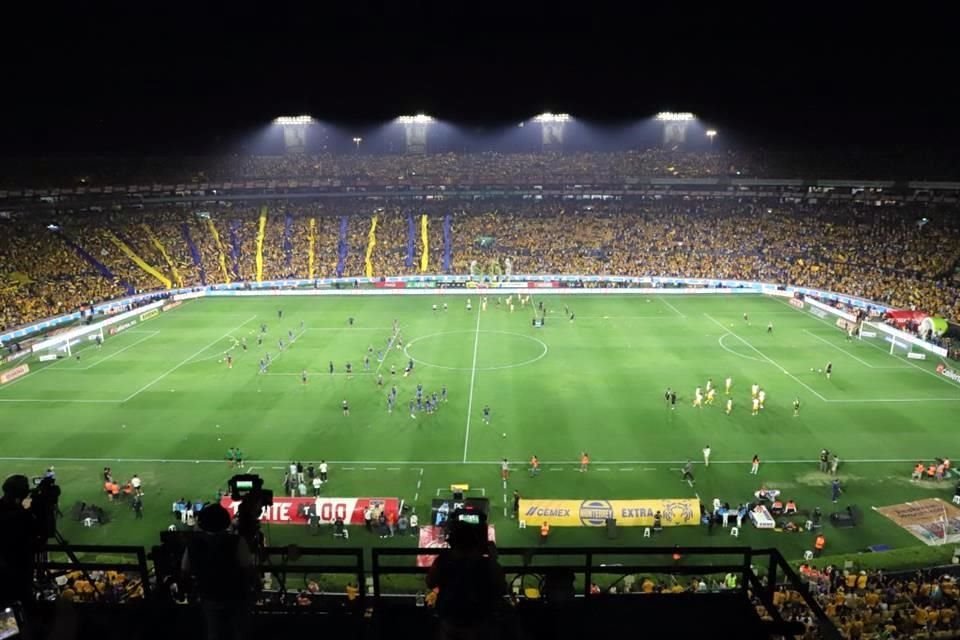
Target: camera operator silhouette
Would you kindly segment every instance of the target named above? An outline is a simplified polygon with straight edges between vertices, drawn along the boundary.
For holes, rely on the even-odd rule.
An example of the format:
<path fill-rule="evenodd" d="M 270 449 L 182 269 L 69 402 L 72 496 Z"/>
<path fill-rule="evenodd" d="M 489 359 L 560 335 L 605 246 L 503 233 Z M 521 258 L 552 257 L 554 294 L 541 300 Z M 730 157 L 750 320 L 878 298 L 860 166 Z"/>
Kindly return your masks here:
<path fill-rule="evenodd" d="M 486 515 L 478 512 L 468 512 L 458 509 L 447 519 L 447 539 L 451 547 L 440 552 L 427 575 L 427 587 L 437 590 L 437 609 L 440 620 L 440 638 L 464 639 L 497 637 L 496 629 L 505 606 L 503 597 L 507 592 L 505 576 L 496 558 L 496 548 L 488 542 Z"/>
<path fill-rule="evenodd" d="M 208 640 L 232 640 L 244 637 L 255 600 L 258 578 L 253 554 L 247 541 L 242 537 L 228 531 L 231 523 L 230 513 L 223 507 L 216 503 L 207 505 L 200 511 L 198 522 L 201 533 L 190 538 L 182 560 L 182 569 L 185 574 L 193 576 L 195 590 L 205 617 Z"/>

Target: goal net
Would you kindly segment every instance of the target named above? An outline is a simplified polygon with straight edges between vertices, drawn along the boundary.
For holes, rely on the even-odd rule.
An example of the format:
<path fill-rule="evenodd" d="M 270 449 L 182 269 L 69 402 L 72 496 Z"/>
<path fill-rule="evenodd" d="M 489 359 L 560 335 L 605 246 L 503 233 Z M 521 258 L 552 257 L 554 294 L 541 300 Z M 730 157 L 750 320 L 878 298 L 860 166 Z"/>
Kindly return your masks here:
<path fill-rule="evenodd" d="M 87 348 L 102 345 L 104 340 L 104 333 L 102 324 L 84 326 L 75 328 L 51 337 L 34 345 L 32 349 L 33 353 L 37 355 L 40 362 L 49 361 L 72 356 Z"/>
<path fill-rule="evenodd" d="M 918 360 L 926 360 L 929 354 L 933 356 L 946 357 L 946 350 L 923 340 L 913 335 L 880 322 L 866 321 L 860 326 L 859 335 L 860 340 L 869 342 L 893 355 Z"/>

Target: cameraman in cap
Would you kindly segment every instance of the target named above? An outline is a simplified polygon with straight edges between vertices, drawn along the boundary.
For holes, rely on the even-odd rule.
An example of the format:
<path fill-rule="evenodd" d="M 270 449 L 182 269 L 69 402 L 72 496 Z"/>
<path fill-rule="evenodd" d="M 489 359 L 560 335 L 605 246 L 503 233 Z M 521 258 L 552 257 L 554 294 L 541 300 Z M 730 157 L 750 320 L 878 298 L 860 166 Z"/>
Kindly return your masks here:
<path fill-rule="evenodd" d="M 207 638 L 213 640 L 242 638 L 247 630 L 249 617 L 253 608 L 258 581 L 258 577 L 253 555 L 247 541 L 242 537 L 228 531 L 231 521 L 230 513 L 222 506 L 216 503 L 205 505 L 198 515 L 199 533 L 190 538 L 182 560 L 182 569 L 185 574 L 193 576 L 195 590 L 203 610 L 207 628 Z"/>
<path fill-rule="evenodd" d="M 438 590 L 437 609 L 441 623 L 441 638 L 497 637 L 496 627 L 498 615 L 504 608 L 504 596 L 507 592 L 505 576 L 496 559 L 496 549 L 488 541 L 486 515 L 480 512 L 468 512 L 458 509 L 447 520 L 447 539 L 451 547 L 440 552 L 427 575 L 427 587 Z"/>
<path fill-rule="evenodd" d="M 31 507 L 30 486 L 28 478 L 22 475 L 14 475 L 7 478 L 2 486 L 2 498 L 0 498 L 0 576 L 4 576 L 0 583 L 0 604 L 15 601 L 28 605 L 33 601 L 33 575 L 35 551 L 40 547 L 41 527 Z"/>

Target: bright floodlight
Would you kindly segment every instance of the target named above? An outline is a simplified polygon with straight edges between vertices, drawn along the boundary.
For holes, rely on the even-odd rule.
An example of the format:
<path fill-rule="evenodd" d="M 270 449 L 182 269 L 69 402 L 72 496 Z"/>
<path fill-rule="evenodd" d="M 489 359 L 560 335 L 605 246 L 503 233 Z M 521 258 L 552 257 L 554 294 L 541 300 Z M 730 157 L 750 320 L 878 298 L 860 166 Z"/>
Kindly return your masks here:
<path fill-rule="evenodd" d="M 274 120 L 275 124 L 283 126 L 304 125 L 309 124 L 313 122 L 313 118 L 308 115 L 299 115 L 297 116 L 284 116 L 278 117 Z"/>
<path fill-rule="evenodd" d="M 352 141 L 357 144 L 358 144 L 363 141 L 362 137 L 353 137 Z"/>
<path fill-rule="evenodd" d="M 710 129 L 706 131 L 706 136 L 712 140 L 717 134 L 717 130 Z"/>
<path fill-rule="evenodd" d="M 562 123 L 571 120 L 570 115 L 565 113 L 555 113 L 546 112 L 533 117 L 534 122 L 547 123 Z"/>
<path fill-rule="evenodd" d="M 695 116 L 691 113 L 687 112 L 659 112 L 656 117 L 657 120 L 669 122 L 678 122 L 694 120 Z"/>
<path fill-rule="evenodd" d="M 401 124 L 428 124 L 434 121 L 432 117 L 424 114 L 413 115 L 399 116 L 396 120 Z"/>

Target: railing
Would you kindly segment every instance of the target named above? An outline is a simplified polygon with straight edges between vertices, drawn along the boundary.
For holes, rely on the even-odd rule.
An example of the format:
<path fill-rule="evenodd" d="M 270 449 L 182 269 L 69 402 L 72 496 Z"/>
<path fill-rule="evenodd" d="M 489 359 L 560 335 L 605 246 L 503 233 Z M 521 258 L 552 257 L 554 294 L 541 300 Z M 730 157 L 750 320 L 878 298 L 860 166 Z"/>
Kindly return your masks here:
<path fill-rule="evenodd" d="M 785 621 L 774 604 L 774 593 L 782 585 L 799 594 L 819 626 L 820 638 L 839 640 L 840 634 L 810 593 L 807 586 L 776 549 L 753 549 L 746 547 L 644 547 L 602 548 L 548 547 L 526 548 L 509 547 L 496 550 L 498 561 L 507 577 L 515 599 L 524 600 L 526 581 L 532 578 L 536 587 L 542 587 L 545 580 L 561 573 L 574 576 L 581 598 L 591 598 L 597 583 L 604 583 L 601 593 L 608 594 L 628 576 L 647 576 L 679 584 L 675 576 L 713 576 L 725 583 L 728 574 L 735 576 L 735 587 L 722 589 L 722 594 L 751 599 L 765 608 L 771 620 L 764 624 L 771 635 L 796 635 L 802 631 L 797 624 Z M 430 568 L 414 563 L 414 557 L 442 554 L 441 548 L 413 549 L 371 548 L 368 566 L 363 547 L 319 548 L 273 547 L 262 550 L 260 567 L 261 575 L 270 574 L 276 585 L 262 594 L 260 611 L 295 610 L 306 613 L 302 608 L 293 609 L 284 595 L 302 592 L 310 580 L 348 576 L 358 588 L 354 604 L 361 609 L 385 604 L 385 597 L 398 606 L 414 606 L 414 600 L 425 591 L 425 583 L 417 580 L 395 584 L 388 594 L 383 581 L 390 576 L 425 576 Z M 176 559 L 181 551 L 154 547 L 151 555 L 155 568 L 152 581 L 144 548 L 124 546 L 71 545 L 51 548 L 40 559 L 37 576 L 52 576 L 78 570 L 86 573 L 111 570 L 138 577 L 146 599 L 168 600 L 166 590 L 171 581 L 184 583 Z M 338 608 L 344 601 L 343 587 L 337 586 L 310 594 L 323 600 L 315 610 L 323 610 L 331 597 Z M 631 592 L 603 597 L 608 598 L 644 597 Z M 62 555 L 69 551 L 78 562 L 67 561 Z M 112 559 L 116 556 L 133 556 L 132 560 Z M 302 586 L 293 580 L 302 575 Z M 95 594 L 93 600 L 104 600 Z"/>

